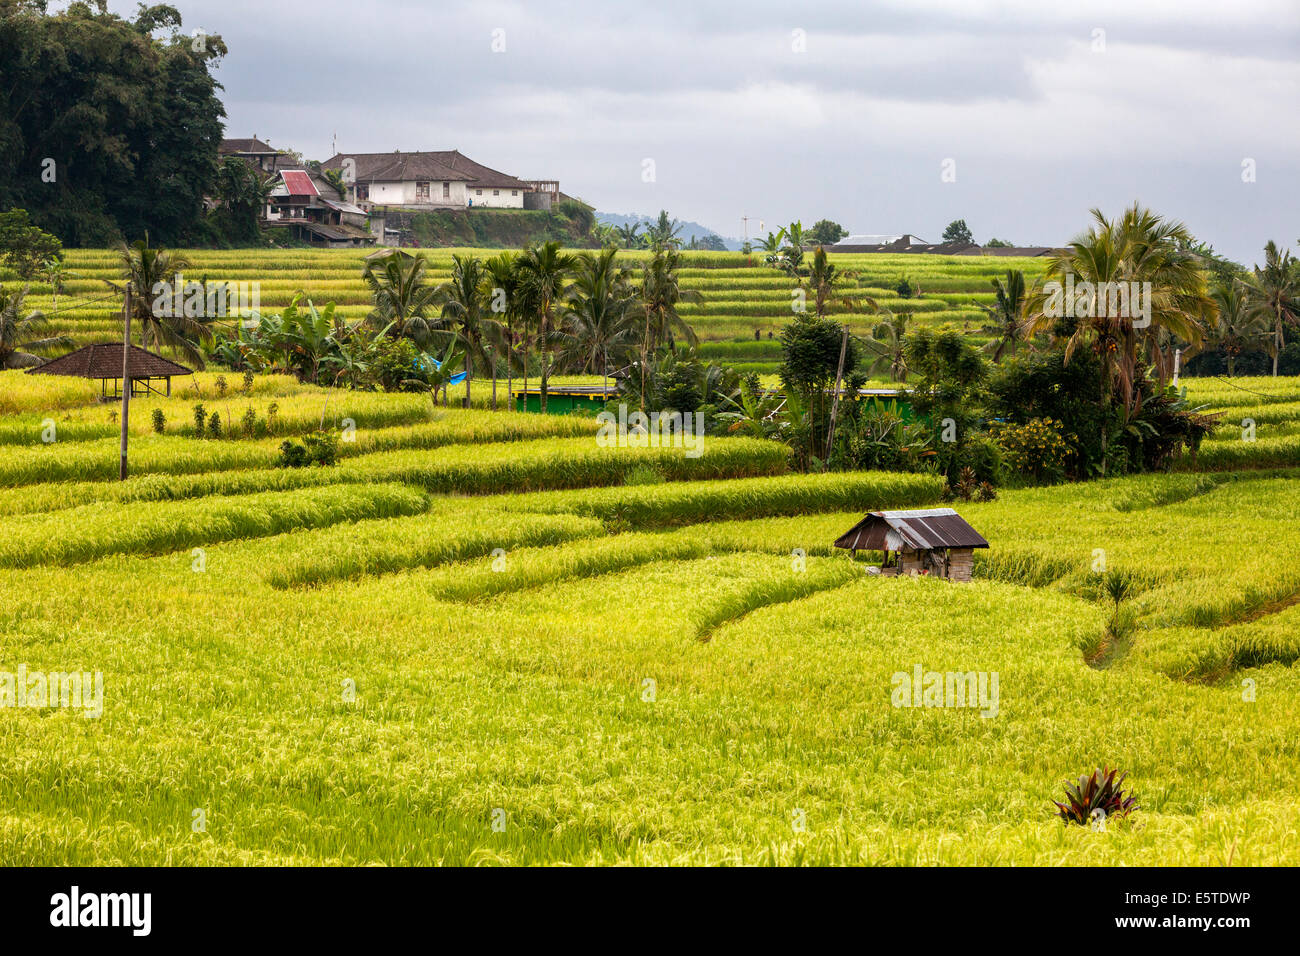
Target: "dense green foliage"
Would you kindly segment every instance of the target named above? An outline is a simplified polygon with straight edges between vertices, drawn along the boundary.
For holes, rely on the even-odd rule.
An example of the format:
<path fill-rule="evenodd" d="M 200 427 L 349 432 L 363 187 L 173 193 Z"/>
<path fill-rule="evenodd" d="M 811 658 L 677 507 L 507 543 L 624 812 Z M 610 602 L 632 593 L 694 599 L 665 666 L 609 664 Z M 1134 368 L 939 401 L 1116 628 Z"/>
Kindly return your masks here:
<path fill-rule="evenodd" d="M 166 243 L 176 243 L 192 233 L 201 217 L 203 197 L 213 186 L 224 112 L 211 71 L 227 50 L 219 36 L 183 34 L 180 13 L 170 5 L 142 6 L 131 20 L 81 2 L 49 14 L 39 0 L 6 0 L 0 9 L 0 209 L 26 208 L 36 225 L 60 237 L 68 246 L 106 245 L 120 237 L 141 238 L 147 233 Z"/>

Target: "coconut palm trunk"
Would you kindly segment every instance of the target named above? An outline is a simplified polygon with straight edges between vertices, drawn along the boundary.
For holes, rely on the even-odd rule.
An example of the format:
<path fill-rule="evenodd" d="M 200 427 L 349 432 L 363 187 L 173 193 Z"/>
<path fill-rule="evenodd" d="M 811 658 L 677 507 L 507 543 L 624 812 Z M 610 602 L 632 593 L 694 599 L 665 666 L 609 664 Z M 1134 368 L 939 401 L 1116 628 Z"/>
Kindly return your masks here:
<path fill-rule="evenodd" d="M 549 363 L 548 346 L 549 324 L 548 318 L 549 304 L 544 307 L 541 317 L 540 333 L 541 337 L 541 372 L 540 395 L 540 410 L 542 414 L 547 414 L 547 406 L 549 379 Z"/>
<path fill-rule="evenodd" d="M 1272 377 L 1277 377 L 1279 372 L 1279 360 L 1280 354 L 1284 347 L 1283 327 L 1284 313 L 1280 300 L 1276 305 L 1274 333 L 1275 337 L 1275 345 L 1272 357 Z"/>

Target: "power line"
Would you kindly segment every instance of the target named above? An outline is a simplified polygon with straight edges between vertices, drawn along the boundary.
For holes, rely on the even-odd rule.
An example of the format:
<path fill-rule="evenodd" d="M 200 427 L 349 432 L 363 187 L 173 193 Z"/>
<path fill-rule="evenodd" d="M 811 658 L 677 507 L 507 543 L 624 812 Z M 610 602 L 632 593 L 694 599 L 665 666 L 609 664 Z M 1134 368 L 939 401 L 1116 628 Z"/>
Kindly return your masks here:
<path fill-rule="evenodd" d="M 1280 402 L 1286 400 L 1285 397 L 1281 397 L 1258 392 L 1235 384 L 1225 378 L 1216 375 L 1212 377 L 1233 387 L 1265 398 L 1274 399 Z"/>
<path fill-rule="evenodd" d="M 86 305 L 91 305 L 100 302 L 117 299 L 119 294 L 115 292 L 101 298 L 85 300 L 74 300 L 77 304 L 65 308 L 48 311 L 42 311 L 42 315 L 47 317 L 61 314 L 68 311 L 73 311 Z"/>

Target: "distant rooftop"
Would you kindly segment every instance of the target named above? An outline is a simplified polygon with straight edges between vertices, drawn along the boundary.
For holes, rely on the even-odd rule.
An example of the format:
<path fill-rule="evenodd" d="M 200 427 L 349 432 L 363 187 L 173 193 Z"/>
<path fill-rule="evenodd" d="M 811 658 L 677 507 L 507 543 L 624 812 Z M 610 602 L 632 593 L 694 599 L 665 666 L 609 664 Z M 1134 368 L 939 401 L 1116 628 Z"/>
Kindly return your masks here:
<path fill-rule="evenodd" d="M 226 155 L 248 154 L 253 155 L 275 155 L 280 151 L 254 137 L 243 139 L 223 139 L 219 149 L 219 154 Z"/>
<path fill-rule="evenodd" d="M 909 234 L 853 234 L 842 239 L 835 245 L 885 245 L 892 244 L 906 238 L 912 240 L 924 242 Z"/>

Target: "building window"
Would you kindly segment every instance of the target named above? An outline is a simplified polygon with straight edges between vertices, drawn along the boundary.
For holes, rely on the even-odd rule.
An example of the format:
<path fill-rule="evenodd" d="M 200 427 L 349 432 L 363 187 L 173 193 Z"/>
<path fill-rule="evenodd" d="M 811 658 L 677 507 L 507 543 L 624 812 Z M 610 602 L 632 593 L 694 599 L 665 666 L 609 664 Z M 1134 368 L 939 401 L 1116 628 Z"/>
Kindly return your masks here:
<path fill-rule="evenodd" d="M 498 189 L 494 189 L 493 192 L 493 196 L 499 196 L 499 193 L 500 194 Z"/>
<path fill-rule="evenodd" d="M 476 189 L 476 194 L 477 196 L 481 196 L 484 194 L 483 193 L 482 189 Z"/>
<path fill-rule="evenodd" d="M 512 196 L 517 196 L 518 194 L 518 190 L 512 190 L 511 193 Z"/>
<path fill-rule="evenodd" d="M 450 198 L 450 186 L 449 182 L 442 182 L 442 190 L 443 198 L 446 199 Z"/>
<path fill-rule="evenodd" d="M 361 183 L 356 185 L 356 199 L 365 201 L 369 199 L 369 184 Z"/>
<path fill-rule="evenodd" d="M 416 182 L 416 201 L 425 200 L 427 201 L 430 197 L 430 184 L 427 182 Z"/>

